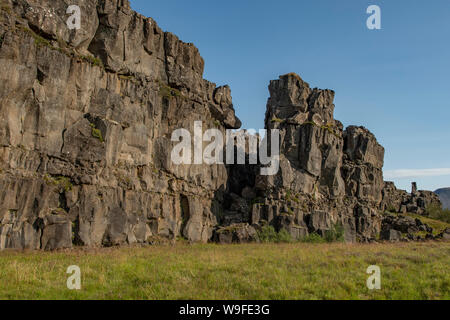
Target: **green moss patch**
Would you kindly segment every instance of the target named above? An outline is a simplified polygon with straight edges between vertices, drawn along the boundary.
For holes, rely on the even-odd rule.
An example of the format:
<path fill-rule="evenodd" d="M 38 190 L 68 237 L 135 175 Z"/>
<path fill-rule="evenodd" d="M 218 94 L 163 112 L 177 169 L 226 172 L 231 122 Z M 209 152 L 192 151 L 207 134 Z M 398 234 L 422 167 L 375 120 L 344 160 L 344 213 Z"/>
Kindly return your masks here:
<path fill-rule="evenodd" d="M 105 141 L 103 137 L 100 129 L 96 128 L 95 124 L 91 123 L 90 125 L 92 129 L 91 130 L 92 137 L 96 138 L 96 139 L 100 140 L 100 142 L 104 143 Z"/>

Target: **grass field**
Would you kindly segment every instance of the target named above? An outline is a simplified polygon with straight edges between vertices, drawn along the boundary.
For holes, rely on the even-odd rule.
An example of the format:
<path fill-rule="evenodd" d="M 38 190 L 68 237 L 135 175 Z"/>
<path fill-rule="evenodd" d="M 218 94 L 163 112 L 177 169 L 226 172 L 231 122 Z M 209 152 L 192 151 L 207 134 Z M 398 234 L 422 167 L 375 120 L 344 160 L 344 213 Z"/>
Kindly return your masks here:
<path fill-rule="evenodd" d="M 80 250 L 48 253 L 36 252 L 0 252 L 0 299 L 7 299 L 450 299 L 450 242 L 431 242 L 426 243 L 413 243 L 358 245 L 332 244 L 259 244 L 223 246 L 215 245 L 183 245 L 140 248 L 118 248 L 91 250 Z M 67 289 L 66 282 L 69 275 L 65 272 L 70 265 L 78 265 L 82 273 L 82 290 L 75 291 Z M 378 265 L 381 269 L 381 290 L 367 290 L 366 281 L 369 276 L 366 271 L 370 265 Z"/>

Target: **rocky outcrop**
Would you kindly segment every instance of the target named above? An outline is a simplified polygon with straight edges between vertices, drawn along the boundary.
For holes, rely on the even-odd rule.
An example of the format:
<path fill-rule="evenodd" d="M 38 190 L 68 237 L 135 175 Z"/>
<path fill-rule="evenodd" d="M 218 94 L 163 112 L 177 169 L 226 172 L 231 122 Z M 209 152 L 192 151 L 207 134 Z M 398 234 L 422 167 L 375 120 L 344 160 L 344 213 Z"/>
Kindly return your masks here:
<path fill-rule="evenodd" d="M 380 236 L 381 241 L 382 240 L 392 241 L 409 240 L 415 241 L 420 240 L 430 240 L 435 238 L 433 234 L 433 229 L 419 219 L 415 219 L 407 216 L 401 216 L 389 215 L 383 218 L 382 224 L 382 228 Z"/>
<path fill-rule="evenodd" d="M 393 182 L 385 182 L 383 190 L 383 199 L 380 210 L 398 213 L 414 213 L 422 215 L 428 215 L 427 208 L 432 207 L 441 207 L 442 205 L 438 195 L 430 191 L 417 190 L 417 184 L 412 182 L 412 192 L 410 193 L 404 190 L 398 190 Z"/>
<path fill-rule="evenodd" d="M 287 74 L 270 83 L 265 128 L 280 130 L 280 170 L 273 176 L 261 175 L 260 165 L 250 164 L 247 147 L 246 165 L 175 165 L 171 160 L 171 151 L 176 143 L 170 138 L 176 129 L 185 128 L 193 133 L 194 121 L 201 121 L 204 129 L 217 128 L 225 135 L 225 129 L 239 129 L 242 122 L 236 117 L 229 86 L 220 86 L 203 79 L 204 62 L 195 46 L 181 41 L 175 35 L 161 30 L 153 19 L 144 17 L 131 10 L 128 0 L 77 0 L 83 18 L 81 30 L 70 30 L 66 25 L 66 0 L 0 0 L 0 196 L 0 248 L 51 250 L 76 246 L 96 247 L 140 243 L 159 243 L 183 237 L 192 242 L 216 241 L 225 243 L 257 241 L 260 228 L 269 224 L 278 231 L 285 229 L 297 240 L 311 233 L 325 234 L 339 224 L 344 228 L 346 241 L 369 241 L 377 238 L 382 228 L 381 208 L 404 205 L 403 195 L 391 185 L 385 186 L 382 177 L 384 149 L 367 129 L 353 126 L 346 128 L 334 118 L 334 91 L 313 89 L 296 74 Z M 419 192 L 411 203 L 422 209 L 421 199 L 429 195 Z"/>
<path fill-rule="evenodd" d="M 346 240 L 351 242 L 359 240 L 365 241 L 376 237 L 381 229 L 381 218 L 377 211 L 382 199 L 382 169 L 384 157 L 384 149 L 367 129 L 360 127 L 350 127 L 345 130 L 340 122 L 334 119 L 334 91 L 313 89 L 296 74 L 287 74 L 271 82 L 269 87 L 270 97 L 268 101 L 265 125 L 266 129 L 279 129 L 281 138 L 280 147 L 280 169 L 277 175 L 269 176 L 258 175 L 258 170 L 247 169 L 251 174 L 235 183 L 234 193 L 238 195 L 250 188 L 255 190 L 255 196 L 252 200 L 250 223 L 256 225 L 269 223 L 279 231 L 283 229 L 289 231 L 294 238 L 301 238 L 311 233 L 323 235 L 337 225 L 344 226 Z M 242 175 L 232 175 L 236 180 Z"/>
<path fill-rule="evenodd" d="M 450 227 L 443 230 L 435 230 L 427 224 L 417 218 L 413 218 L 409 216 L 401 215 L 395 215 L 389 214 L 384 217 L 382 223 L 382 227 L 380 235 L 380 240 L 395 242 L 400 241 L 414 241 L 437 240 L 450 240 Z"/>
<path fill-rule="evenodd" d="M 221 244 L 244 243 L 248 243 L 252 242 L 259 241 L 258 234 L 258 230 L 254 227 L 246 223 L 240 224 L 233 224 L 227 227 L 221 227 L 215 231 L 214 237 L 214 241 Z"/>
<path fill-rule="evenodd" d="M 0 248 L 54 249 L 71 247 L 75 245 L 100 246 L 152 242 L 159 238 L 170 239 L 183 236 L 192 241 L 208 241 L 212 236 L 223 199 L 220 189 L 227 184 L 228 174 L 225 165 L 202 166 L 196 165 L 174 166 L 170 160 L 172 131 L 179 128 L 192 128 L 194 121 L 203 121 L 204 128 L 238 128 L 241 122 L 235 116 L 229 86 L 218 87 L 202 78 L 204 62 L 194 45 L 180 41 L 175 35 L 161 30 L 155 22 L 132 11 L 127 0 L 77 0 L 82 11 L 82 29 L 70 31 L 66 25 L 66 2 L 61 0 L 1 0 L 0 15 L 0 123 Z"/>

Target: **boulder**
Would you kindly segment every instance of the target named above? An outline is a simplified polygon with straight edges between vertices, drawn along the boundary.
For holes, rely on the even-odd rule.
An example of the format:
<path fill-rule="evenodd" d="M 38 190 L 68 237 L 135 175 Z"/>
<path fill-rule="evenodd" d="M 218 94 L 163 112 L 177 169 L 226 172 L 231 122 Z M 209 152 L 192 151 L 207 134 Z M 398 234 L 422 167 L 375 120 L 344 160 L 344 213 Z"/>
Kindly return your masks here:
<path fill-rule="evenodd" d="M 394 242 L 399 241 L 402 239 L 402 233 L 396 230 L 390 229 L 388 230 L 383 230 L 380 235 L 380 239 L 383 240 L 390 241 Z"/>
<path fill-rule="evenodd" d="M 227 227 L 222 227 L 215 231 L 214 235 L 215 241 L 221 244 L 242 243 L 247 243 L 257 241 L 257 230 L 252 226 L 248 224 L 234 224 Z"/>
<path fill-rule="evenodd" d="M 417 240 L 420 238 L 417 234 L 420 232 L 426 232 L 425 239 L 427 240 L 431 240 L 435 239 L 433 232 L 433 228 L 424 223 L 419 219 L 414 219 L 410 217 L 399 215 L 389 215 L 383 218 L 382 225 L 382 234 L 387 235 L 389 230 L 394 230 L 399 232 L 405 235 L 410 240 Z M 382 237 L 385 241 L 389 239 L 385 239 Z"/>
<path fill-rule="evenodd" d="M 275 229 L 279 232 L 283 230 L 287 231 L 291 236 L 295 240 L 299 240 L 305 238 L 309 233 L 308 228 L 303 219 L 303 215 L 298 216 L 291 214 L 286 213 L 278 216 L 275 222 Z"/>

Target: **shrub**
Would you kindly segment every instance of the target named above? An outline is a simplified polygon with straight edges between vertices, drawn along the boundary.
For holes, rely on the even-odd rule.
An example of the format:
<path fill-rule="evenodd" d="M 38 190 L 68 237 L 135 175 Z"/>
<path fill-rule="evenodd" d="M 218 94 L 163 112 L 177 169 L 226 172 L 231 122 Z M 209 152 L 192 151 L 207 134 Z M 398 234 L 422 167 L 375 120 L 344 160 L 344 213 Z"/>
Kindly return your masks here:
<path fill-rule="evenodd" d="M 261 242 L 266 243 L 288 243 L 292 242 L 292 236 L 284 229 L 277 233 L 274 227 L 272 226 L 264 226 L 258 233 L 258 237 Z"/>
<path fill-rule="evenodd" d="M 429 218 L 442 221 L 448 223 L 450 223 L 450 210 L 448 209 L 444 209 L 441 207 L 437 205 L 430 205 L 432 206 L 428 206 L 426 210 L 429 216 Z"/>
<path fill-rule="evenodd" d="M 287 230 L 283 229 L 278 233 L 278 237 L 277 242 L 282 243 L 289 243 L 293 242 L 292 236 L 291 235 Z"/>
<path fill-rule="evenodd" d="M 325 239 L 318 234 L 316 233 L 312 233 L 310 234 L 302 239 L 301 238 L 301 242 L 306 243 L 325 243 L 326 241 Z"/>
<path fill-rule="evenodd" d="M 270 242 L 275 242 L 277 238 L 278 235 L 273 226 L 264 226 L 258 233 L 258 237 L 261 242 L 269 243 Z"/>
<path fill-rule="evenodd" d="M 339 242 L 343 242 L 345 241 L 344 236 L 344 229 L 342 225 L 340 224 L 336 224 L 338 225 L 333 225 L 331 229 L 325 232 L 324 236 L 323 237 L 317 233 L 316 232 L 312 233 L 300 240 L 301 242 L 306 243 L 326 243 Z"/>
<path fill-rule="evenodd" d="M 329 243 L 334 242 L 344 242 L 344 229 L 342 225 L 340 224 L 336 224 L 338 225 L 333 225 L 331 229 L 325 232 L 325 241 Z"/>

